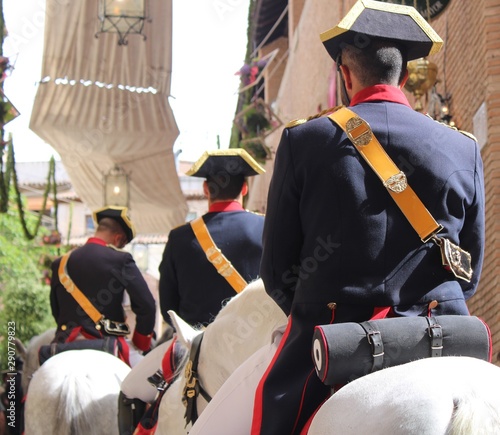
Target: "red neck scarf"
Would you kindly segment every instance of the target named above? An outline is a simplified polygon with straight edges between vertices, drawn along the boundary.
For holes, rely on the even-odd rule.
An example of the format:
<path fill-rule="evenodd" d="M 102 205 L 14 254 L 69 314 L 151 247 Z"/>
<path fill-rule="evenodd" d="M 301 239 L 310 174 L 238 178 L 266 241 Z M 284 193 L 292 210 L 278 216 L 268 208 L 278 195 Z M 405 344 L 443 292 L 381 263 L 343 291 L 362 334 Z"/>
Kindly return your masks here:
<path fill-rule="evenodd" d="M 385 101 L 397 103 L 405 105 L 410 108 L 411 107 L 406 97 L 402 91 L 398 87 L 387 85 L 380 84 L 365 88 L 355 94 L 350 103 L 351 107 L 361 103 L 375 101 Z"/>
<path fill-rule="evenodd" d="M 103 246 L 107 246 L 107 243 L 103 240 L 99 238 L 95 237 L 91 237 L 87 240 L 86 244 L 97 244 Z"/>
<path fill-rule="evenodd" d="M 210 204 L 208 212 L 223 212 L 240 211 L 244 211 L 244 210 L 240 203 L 236 201 L 219 201 L 221 202 L 217 202 Z"/>

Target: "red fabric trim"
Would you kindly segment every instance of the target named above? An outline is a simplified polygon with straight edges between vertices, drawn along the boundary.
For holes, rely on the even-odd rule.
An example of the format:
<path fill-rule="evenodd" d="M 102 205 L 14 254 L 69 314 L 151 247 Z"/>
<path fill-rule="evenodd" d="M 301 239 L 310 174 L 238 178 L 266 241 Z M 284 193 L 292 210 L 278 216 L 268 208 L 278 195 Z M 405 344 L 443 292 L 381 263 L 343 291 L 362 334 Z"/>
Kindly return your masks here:
<path fill-rule="evenodd" d="M 146 351 L 150 349 L 152 336 L 150 335 L 152 334 L 146 335 L 144 335 L 137 332 L 137 330 L 134 330 L 132 341 L 137 348 L 142 351 Z"/>
<path fill-rule="evenodd" d="M 95 237 L 91 237 L 87 240 L 86 244 L 97 244 L 103 246 L 107 246 L 107 243 L 103 240 L 99 238 Z"/>
<path fill-rule="evenodd" d="M 307 435 L 311 424 L 315 416 L 320 409 L 328 400 L 331 396 L 327 398 L 318 406 L 318 407 L 310 417 L 303 428 L 302 429 L 300 433 L 300 435 Z"/>
<path fill-rule="evenodd" d="M 134 432 L 133 435 L 151 435 L 155 433 L 158 422 L 156 422 L 154 426 L 151 428 L 146 428 L 142 425 L 142 421 L 137 427 Z"/>
<path fill-rule="evenodd" d="M 217 202 L 210 204 L 208 212 L 223 212 L 240 211 L 244 211 L 244 209 L 240 203 L 236 201 L 219 201 L 221 202 Z"/>
<path fill-rule="evenodd" d="M 164 355 L 162 362 L 162 366 L 163 376 L 164 380 L 168 383 L 172 382 L 176 369 L 174 359 L 174 348 L 176 344 L 177 340 L 177 335 L 173 339 L 171 344 Z"/>
<path fill-rule="evenodd" d="M 489 345 L 489 349 L 488 362 L 492 363 L 492 354 L 493 350 L 492 339 L 491 331 L 488 325 L 483 319 L 479 318 L 479 320 L 483 323 L 487 330 Z"/>
<path fill-rule="evenodd" d="M 292 318 L 290 317 L 288 322 L 287 327 L 282 338 L 279 346 L 271 362 L 266 370 L 257 387 L 254 402 L 254 411 L 252 421 L 251 435 L 260 435 L 261 431 L 262 424 L 263 408 L 263 390 L 264 384 L 266 379 L 281 351 L 290 332 L 292 323 Z"/>
<path fill-rule="evenodd" d="M 292 432 L 293 433 L 295 433 L 303 406 L 305 393 L 310 379 L 315 374 L 315 370 L 313 369 L 310 373 L 306 380 L 303 387 L 301 399 L 299 407 L 294 425 Z"/>
<path fill-rule="evenodd" d="M 66 340 L 66 343 L 73 342 L 80 333 L 82 331 L 82 327 L 80 326 L 78 326 L 73 329 L 70 334 Z"/>
<path fill-rule="evenodd" d="M 397 103 L 405 105 L 410 108 L 411 107 L 406 97 L 400 88 L 394 86 L 379 84 L 369 87 L 365 88 L 355 94 L 350 103 L 351 107 L 361 103 L 373 101 L 385 101 Z"/>
<path fill-rule="evenodd" d="M 372 318 L 371 316 L 370 320 L 374 320 L 383 319 L 389 317 L 392 307 L 375 307 L 373 311 Z"/>
<path fill-rule="evenodd" d="M 324 334 L 324 331 L 319 326 L 315 326 L 315 331 L 318 330 L 321 335 L 324 344 L 324 348 L 327 350 L 326 355 L 330 355 L 329 354 L 328 344 Z M 323 378 L 320 380 L 323 382 L 325 381 L 326 375 L 328 372 L 329 358 L 325 357 L 325 369 Z"/>

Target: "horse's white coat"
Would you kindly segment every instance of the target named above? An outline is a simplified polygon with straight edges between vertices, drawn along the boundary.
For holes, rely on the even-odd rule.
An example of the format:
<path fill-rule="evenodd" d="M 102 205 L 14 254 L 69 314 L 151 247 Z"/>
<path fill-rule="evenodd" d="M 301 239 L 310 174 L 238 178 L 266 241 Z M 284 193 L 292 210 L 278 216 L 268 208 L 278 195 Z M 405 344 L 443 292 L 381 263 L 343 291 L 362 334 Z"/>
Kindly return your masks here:
<path fill-rule="evenodd" d="M 74 350 L 57 354 L 44 363 L 34 374 L 29 387 L 25 408 L 25 435 L 67 435 L 71 434 L 102 435 L 118 434 L 117 414 L 118 410 L 118 397 L 121 383 L 130 371 L 130 367 L 117 358 L 102 351 L 88 350 Z"/>
<path fill-rule="evenodd" d="M 477 359 L 462 357 L 430 358 L 383 370 L 359 379 L 345 386 L 324 404 L 315 416 L 308 435 L 340 434 L 347 435 L 369 434 L 374 435 L 459 435 L 500 434 L 500 368 Z M 214 399 L 222 405 L 210 411 L 211 419 L 202 419 L 205 428 L 217 428 L 217 435 L 230 435 L 249 434 L 249 418 L 240 418 L 241 427 L 237 428 L 214 422 L 223 422 L 226 415 L 248 415 L 234 406 L 242 401 L 231 399 L 240 392 L 238 388 L 219 388 L 229 375 L 260 345 L 273 349 L 269 344 L 272 331 L 287 320 L 263 290 L 262 283 L 258 280 L 250 292 L 250 287 L 232 300 L 206 330 L 200 351 L 199 368 L 200 382 L 212 396 L 217 391 L 222 391 L 226 397 Z M 186 434 L 190 428 L 185 428 L 182 416 L 185 410 L 180 399 L 185 379 L 179 379 L 165 395 L 161 405 L 157 435 Z M 187 338 L 184 342 L 190 347 L 190 338 L 199 333 L 187 327 L 185 331 Z M 206 405 L 203 399 L 198 399 L 199 413 L 205 409 Z M 256 379 L 247 377 L 240 382 L 254 384 Z M 238 372 L 247 375 L 252 371 L 239 368 Z M 197 424 L 192 431 L 197 434 Z M 183 326 L 177 332 L 183 334 Z M 269 316 L 262 315 L 269 310 Z M 251 365 L 256 359 L 250 358 Z"/>
<path fill-rule="evenodd" d="M 333 395 L 320 409 L 315 416 L 309 430 L 308 435 L 342 434 L 347 435 L 368 434 L 375 435 L 489 435 L 500 434 L 500 368 L 494 365 L 478 359 L 463 357 L 443 357 L 439 358 L 428 358 L 376 372 L 358 379 L 346 385 Z"/>
<path fill-rule="evenodd" d="M 215 394 L 233 371 L 258 350 L 265 345 L 271 343 L 271 332 L 287 322 L 283 312 L 265 292 L 261 279 L 249 284 L 240 294 L 231 299 L 219 313 L 214 321 L 206 328 L 200 350 L 198 369 L 199 377 L 204 388 L 211 396 Z M 185 381 L 184 377 L 180 377 L 165 394 L 160 405 L 159 419 L 156 435 L 187 434 L 190 427 L 185 427 L 184 413 L 185 408 L 182 404 L 181 396 Z M 200 331 L 195 330 L 184 322 L 173 312 L 169 312 L 174 321 L 179 339 L 190 349 L 192 340 Z M 198 398 L 198 412 L 200 413 L 207 407 L 204 399 Z"/>
<path fill-rule="evenodd" d="M 23 371 L 22 384 L 23 392 L 26 393 L 31 379 L 34 372 L 40 367 L 39 363 L 38 352 L 40 346 L 50 344 L 55 336 L 56 328 L 52 328 L 39 335 L 33 337 L 29 342 L 27 347 L 25 359 L 23 367 Z"/>
<path fill-rule="evenodd" d="M 164 355 L 172 343 L 172 339 L 169 339 L 152 350 L 134 366 L 123 382 L 121 388 L 126 397 L 131 398 L 137 398 L 145 402 L 150 402 L 154 400 L 157 394 L 157 389 L 147 381 L 148 377 L 154 374 L 157 370 L 161 368 Z"/>

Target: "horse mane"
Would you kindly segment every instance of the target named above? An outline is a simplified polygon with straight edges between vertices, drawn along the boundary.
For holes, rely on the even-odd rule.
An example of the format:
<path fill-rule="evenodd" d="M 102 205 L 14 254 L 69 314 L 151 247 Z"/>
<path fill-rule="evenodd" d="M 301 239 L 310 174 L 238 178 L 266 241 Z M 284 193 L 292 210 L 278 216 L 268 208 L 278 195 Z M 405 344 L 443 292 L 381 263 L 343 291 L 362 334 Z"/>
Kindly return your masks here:
<path fill-rule="evenodd" d="M 200 357 L 200 367 L 202 359 L 212 366 L 212 370 L 210 382 L 220 386 L 235 369 L 253 353 L 272 340 L 271 333 L 280 326 L 286 323 L 286 317 L 280 308 L 266 293 L 262 280 L 258 279 L 252 282 L 241 292 L 229 300 L 219 313 L 216 318 L 205 330 Z"/>

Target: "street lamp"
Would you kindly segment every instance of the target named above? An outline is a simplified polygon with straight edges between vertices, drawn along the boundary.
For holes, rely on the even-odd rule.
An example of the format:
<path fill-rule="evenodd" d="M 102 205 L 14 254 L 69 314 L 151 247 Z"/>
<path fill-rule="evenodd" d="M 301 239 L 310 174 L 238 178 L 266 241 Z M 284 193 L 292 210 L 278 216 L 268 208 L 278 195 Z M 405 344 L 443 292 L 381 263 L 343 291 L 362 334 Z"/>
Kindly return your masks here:
<path fill-rule="evenodd" d="M 129 178 L 128 174 L 124 172 L 122 168 L 116 165 L 104 176 L 104 206 L 111 205 L 129 207 Z"/>
<path fill-rule="evenodd" d="M 142 33 L 144 26 L 144 22 L 146 19 L 146 0 L 99 0 L 99 4 L 98 17 L 101 23 L 101 27 L 99 33 L 109 32 L 114 33 L 118 33 L 119 36 L 118 45 L 128 45 L 127 36 L 130 34 L 141 34 L 145 40 L 146 36 Z"/>
<path fill-rule="evenodd" d="M 424 58 L 420 58 L 409 62 L 408 63 L 408 73 L 409 73 L 407 81 L 404 87 L 409 91 L 412 92 L 416 99 L 415 110 L 421 112 L 423 108 L 421 99 L 425 93 L 435 85 L 437 78 L 438 69 L 436 65 Z"/>

